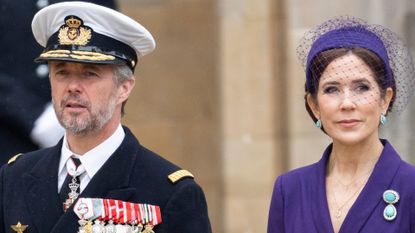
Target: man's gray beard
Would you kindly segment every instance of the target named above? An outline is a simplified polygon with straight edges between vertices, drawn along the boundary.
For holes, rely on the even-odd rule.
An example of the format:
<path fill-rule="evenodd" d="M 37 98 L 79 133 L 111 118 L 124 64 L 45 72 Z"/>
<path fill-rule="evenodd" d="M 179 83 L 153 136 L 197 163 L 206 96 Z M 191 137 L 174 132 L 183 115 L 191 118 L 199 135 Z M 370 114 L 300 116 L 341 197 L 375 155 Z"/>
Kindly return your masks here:
<path fill-rule="evenodd" d="M 63 113 L 64 108 L 62 107 L 58 113 L 57 108 L 55 101 L 53 103 L 57 117 L 62 127 L 71 133 L 77 135 L 86 135 L 90 133 L 94 133 L 99 131 L 109 120 L 112 116 L 115 110 L 116 104 L 116 99 L 115 95 L 110 97 L 108 104 L 102 106 L 108 106 L 104 109 L 99 109 L 96 111 L 90 111 L 90 108 L 86 109 L 91 113 L 85 120 L 77 116 L 79 114 L 74 114 L 64 120 Z"/>

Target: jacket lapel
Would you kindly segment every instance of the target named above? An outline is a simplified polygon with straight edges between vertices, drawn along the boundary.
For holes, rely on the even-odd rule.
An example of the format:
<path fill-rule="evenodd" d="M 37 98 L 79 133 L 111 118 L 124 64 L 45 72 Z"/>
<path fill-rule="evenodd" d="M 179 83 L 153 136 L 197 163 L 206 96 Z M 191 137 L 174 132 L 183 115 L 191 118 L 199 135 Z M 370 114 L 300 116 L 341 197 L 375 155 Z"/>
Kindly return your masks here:
<path fill-rule="evenodd" d="M 57 172 L 60 156 L 61 143 L 58 143 L 58 145 L 44 152 L 46 153 L 35 165 L 30 171 L 23 175 L 23 178 L 26 190 L 25 199 L 28 211 L 32 218 L 38 232 L 49 232 L 59 217 L 63 213 L 57 192 Z"/>
<path fill-rule="evenodd" d="M 353 232 L 360 232 L 364 225 L 372 214 L 378 204 L 383 201 L 382 193 L 389 188 L 397 172 L 401 162 L 401 159 L 395 150 L 386 140 L 382 140 L 384 145 L 384 149 L 367 183 L 348 213 L 340 229 L 340 233 Z M 379 215 L 379 218 L 383 218 L 382 213 L 375 213 Z"/>
<path fill-rule="evenodd" d="M 95 175 L 91 180 L 85 189 L 80 195 L 80 197 L 103 198 L 110 198 L 114 199 L 127 200 L 136 193 L 136 190 L 128 187 L 130 174 L 136 159 L 137 149 L 139 146 L 138 142 L 128 129 L 124 128 L 126 135 L 123 142 L 120 146 Z M 76 232 L 78 228 L 78 221 L 79 219 L 74 212 L 72 206 L 58 221 L 50 233 L 57 233 Z"/>
<path fill-rule="evenodd" d="M 317 168 L 313 180 L 310 185 L 315 185 L 315 187 L 312 187 L 313 191 L 310 194 L 311 199 L 309 200 L 311 207 L 312 217 L 313 215 L 314 226 L 316 226 L 318 232 L 333 233 L 333 227 L 331 221 L 330 215 L 327 202 L 326 187 L 326 167 L 328 159 L 332 149 L 332 145 L 330 145 L 325 151 L 321 160 L 317 164 Z"/>

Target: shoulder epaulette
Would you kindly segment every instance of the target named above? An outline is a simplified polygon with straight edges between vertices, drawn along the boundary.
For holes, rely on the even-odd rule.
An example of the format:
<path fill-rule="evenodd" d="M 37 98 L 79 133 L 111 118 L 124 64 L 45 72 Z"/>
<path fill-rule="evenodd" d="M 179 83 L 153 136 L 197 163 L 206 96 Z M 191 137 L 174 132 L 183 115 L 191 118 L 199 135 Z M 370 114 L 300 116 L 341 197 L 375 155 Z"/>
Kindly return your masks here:
<path fill-rule="evenodd" d="M 178 171 L 171 173 L 168 177 L 168 178 L 173 184 L 177 182 L 183 178 L 187 177 L 194 178 L 193 173 L 192 175 L 189 171 L 185 170 L 178 170 Z"/>
<path fill-rule="evenodd" d="M 8 165 L 13 164 L 18 158 L 19 157 L 23 154 L 22 153 L 18 153 L 20 154 L 17 154 L 12 157 L 8 160 Z"/>

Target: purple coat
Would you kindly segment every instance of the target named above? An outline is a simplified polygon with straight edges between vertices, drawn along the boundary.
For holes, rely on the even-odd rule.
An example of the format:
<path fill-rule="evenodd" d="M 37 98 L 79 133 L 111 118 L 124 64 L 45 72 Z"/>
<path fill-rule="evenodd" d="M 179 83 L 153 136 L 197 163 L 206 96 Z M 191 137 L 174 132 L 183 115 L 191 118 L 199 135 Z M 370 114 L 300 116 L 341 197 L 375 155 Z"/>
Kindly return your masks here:
<path fill-rule="evenodd" d="M 384 149 L 367 183 L 348 213 L 340 229 L 340 233 L 415 233 L 415 167 L 403 161 L 387 140 L 382 140 Z M 269 214 L 268 225 L 268 233 L 334 233 L 330 218 L 326 196 L 325 182 L 326 166 L 332 148 L 331 144 L 325 151 L 321 160 L 314 164 L 288 172 L 278 177 L 273 192 Z M 395 204 L 397 215 L 393 221 L 384 220 L 383 213 L 384 209 L 387 205 L 384 201 L 382 195 L 388 188 L 397 191 L 400 196 L 399 202 Z"/>

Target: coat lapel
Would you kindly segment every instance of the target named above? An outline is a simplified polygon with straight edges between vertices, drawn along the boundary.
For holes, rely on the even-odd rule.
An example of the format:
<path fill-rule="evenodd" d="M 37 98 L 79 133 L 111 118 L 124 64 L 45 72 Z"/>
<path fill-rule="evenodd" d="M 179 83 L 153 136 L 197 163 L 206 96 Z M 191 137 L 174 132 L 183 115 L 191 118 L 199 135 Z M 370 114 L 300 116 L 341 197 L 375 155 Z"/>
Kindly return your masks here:
<path fill-rule="evenodd" d="M 28 211 L 32 218 L 38 232 L 49 232 L 52 228 L 54 224 L 63 213 L 57 192 L 57 172 L 60 156 L 61 142 L 58 145 L 45 152 L 46 153 L 36 164 L 30 171 L 23 175 L 23 178 L 26 190 L 25 199 Z"/>
<path fill-rule="evenodd" d="M 384 145 L 384 149 L 367 183 L 348 213 L 340 229 L 340 233 L 355 232 L 360 232 L 364 225 L 372 214 L 378 204 L 383 201 L 382 193 L 389 188 L 397 172 L 401 162 L 401 159 L 395 150 L 386 140 L 382 140 Z M 379 214 L 379 218 L 383 218 L 382 213 L 375 213 Z"/>
<path fill-rule="evenodd" d="M 136 189 L 128 187 L 130 174 L 136 159 L 137 149 L 139 146 L 138 142 L 128 129 L 124 128 L 126 135 L 121 145 L 95 175 L 91 180 L 85 189 L 80 195 L 80 197 L 103 198 L 109 198 L 123 200 L 127 200 L 136 193 Z M 78 221 L 79 219 L 73 211 L 73 205 L 58 221 L 50 233 L 57 233 L 76 232 L 78 228 Z"/>
<path fill-rule="evenodd" d="M 330 145 L 325 151 L 321 160 L 317 163 L 317 167 L 316 171 L 314 175 L 314 179 L 311 183 L 311 185 L 317 184 L 313 188 L 313 192 L 310 193 L 311 199 L 309 200 L 311 203 L 311 210 L 313 218 L 314 224 L 316 227 L 318 232 L 333 233 L 333 228 L 328 207 L 326 191 L 326 167 L 328 159 L 332 149 L 332 145 Z"/>

